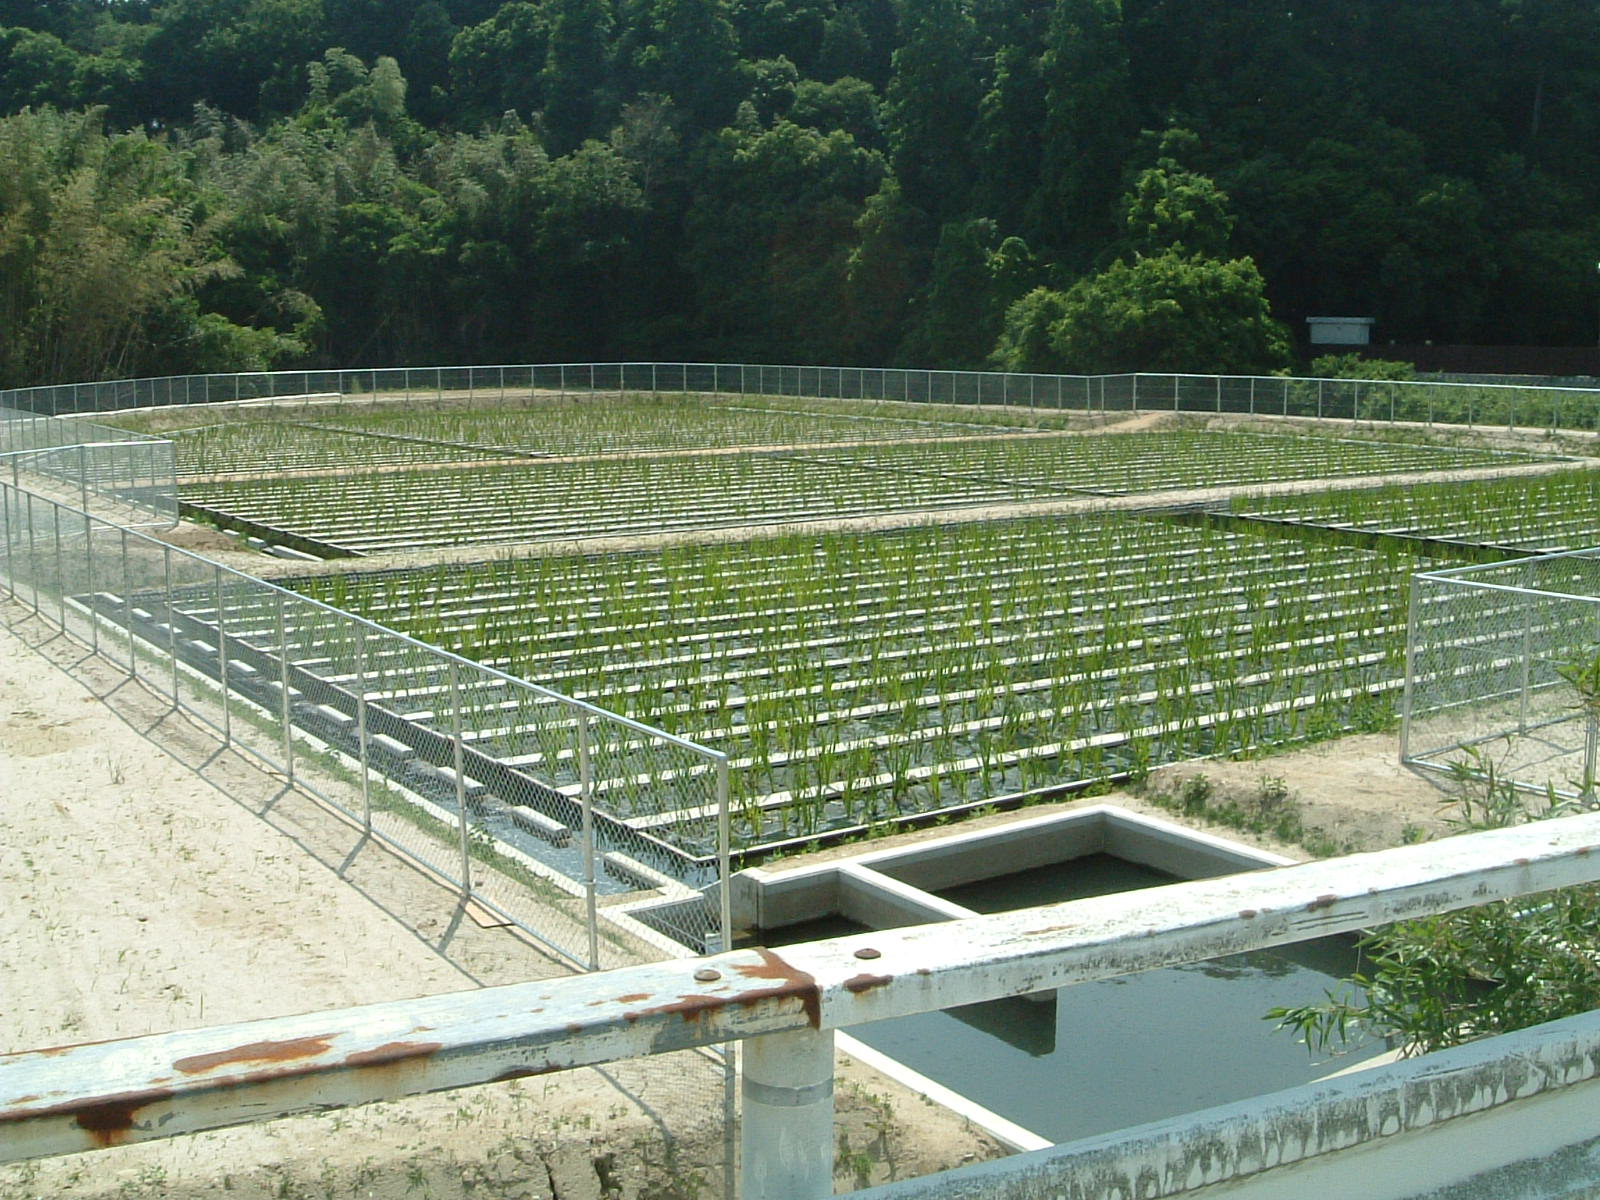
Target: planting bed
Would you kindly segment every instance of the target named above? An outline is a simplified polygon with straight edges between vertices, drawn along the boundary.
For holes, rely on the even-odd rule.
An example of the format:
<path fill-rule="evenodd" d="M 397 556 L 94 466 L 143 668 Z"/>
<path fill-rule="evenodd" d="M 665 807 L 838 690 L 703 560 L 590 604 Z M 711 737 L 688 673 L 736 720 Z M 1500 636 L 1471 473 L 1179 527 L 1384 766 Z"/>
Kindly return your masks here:
<path fill-rule="evenodd" d="M 898 512 L 1039 498 L 1040 489 L 991 481 L 956 481 L 930 476 L 884 472 L 775 455 L 737 454 L 593 459 L 519 466 L 203 484 L 184 488 L 183 499 L 199 507 L 359 553 L 479 543 L 593 537 Z"/>
<path fill-rule="evenodd" d="M 482 409 L 445 408 L 431 411 L 392 407 L 354 409 L 316 420 L 324 427 L 394 435 L 569 456 L 626 451 L 664 451 L 841 442 L 958 437 L 1003 431 L 1024 432 L 1024 422 L 1007 413 L 983 422 L 967 412 L 947 408 L 817 400 L 798 402 L 781 398 L 753 397 L 727 400 L 672 395 L 615 400 L 602 396 L 577 395 L 560 401 L 547 398 L 525 407 Z"/>
<path fill-rule="evenodd" d="M 174 442 L 179 481 L 219 474 L 278 474 L 300 470 L 352 469 L 445 462 L 467 462 L 487 457 L 483 449 L 337 432 L 296 421 L 276 420 L 220 423 L 169 433 Z"/>
<path fill-rule="evenodd" d="M 1289 437 L 1225 431 L 1176 430 L 1154 433 L 1027 440 L 950 442 L 936 445 L 883 445 L 829 453 L 829 461 L 884 469 L 930 471 L 958 477 L 979 477 L 1054 489 L 1115 494 L 1193 487 L 1233 486 L 1290 479 L 1455 469 L 1529 460 L 1526 456 L 1470 448 L 1311 436 Z"/>
<path fill-rule="evenodd" d="M 615 397 L 578 394 L 563 398 L 547 394 L 522 404 L 503 403 L 485 407 L 462 396 L 430 408 L 388 401 L 287 403 L 280 407 L 219 407 L 126 414 L 113 419 L 121 426 L 174 439 L 180 476 L 189 479 L 207 476 L 467 461 L 511 457 L 540 457 L 957 437 L 1064 427 L 1075 418 L 1067 414 L 976 413 L 946 406 L 758 397 L 736 400 L 672 395 Z"/>
<path fill-rule="evenodd" d="M 1103 494 L 1422 469 L 1449 469 L 1522 459 L 1471 449 L 1222 432 L 1170 431 L 1089 436 L 1054 434 L 881 444 L 851 449 L 758 454 L 656 455 L 350 476 L 193 483 L 184 489 L 184 500 L 213 514 L 243 519 L 260 532 L 279 530 L 360 554 L 451 545 L 576 538 L 856 516 L 1020 501 L 1076 494 Z M 606 409 L 599 402 L 572 412 Z"/>
<path fill-rule="evenodd" d="M 1463 483 L 1393 486 L 1375 489 L 1278 498 L 1240 497 L 1231 506 L 1236 514 L 1302 524 L 1546 552 L 1600 545 L 1600 471 L 1578 469 L 1539 477 Z"/>
<path fill-rule="evenodd" d="M 1387 723 L 1403 676 L 1407 555 L 1330 548 L 1114 517 L 927 527 L 892 535 L 793 536 L 641 554 L 543 558 L 463 568 L 303 580 L 301 591 L 484 662 L 731 753 L 737 845 L 767 844 L 1136 771 L 1159 763 Z M 662 809 L 661 796 L 636 796 L 632 775 L 598 772 L 595 796 L 607 811 L 667 838 L 689 814 Z M 516 741 L 510 761 L 535 777 L 554 777 L 562 767 L 484 703 L 467 741 L 492 756 Z M 432 711 L 438 687 L 391 676 L 378 700 L 399 713 Z M 598 746 L 596 763 L 625 762 L 629 746 Z M 311 668 L 326 652 L 304 643 L 294 657 Z"/>

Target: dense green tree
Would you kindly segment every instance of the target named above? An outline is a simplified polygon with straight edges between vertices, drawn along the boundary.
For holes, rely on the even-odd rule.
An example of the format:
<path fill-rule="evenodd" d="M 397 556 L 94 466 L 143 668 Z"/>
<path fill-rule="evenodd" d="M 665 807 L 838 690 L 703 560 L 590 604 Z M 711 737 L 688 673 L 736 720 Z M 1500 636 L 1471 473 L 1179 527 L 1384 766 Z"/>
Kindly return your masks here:
<path fill-rule="evenodd" d="M 1291 9 L 1261 0 L 724 0 L 0 0 L 0 113 L 103 106 L 107 130 L 135 129 L 173 149 L 194 202 L 163 185 L 227 268 L 194 270 L 192 287 L 136 328 L 146 355 L 186 327 L 211 361 L 230 335 L 207 321 L 294 332 L 321 362 L 354 356 L 457 358 L 549 344 L 686 355 L 726 348 L 884 360 L 972 361 L 990 336 L 1001 359 L 1043 362 L 1067 292 L 1120 258 L 1124 291 L 1162 259 L 1176 278 L 1217 278 L 1220 264 L 1253 260 L 1275 309 L 1297 329 L 1306 314 L 1372 314 L 1381 338 L 1586 343 L 1595 337 L 1600 191 L 1600 8 L 1585 0 L 1307 0 Z M 776 160 L 781 145 L 830 179 L 812 144 L 882 152 L 891 168 L 881 181 L 822 197 Z M 597 202 L 582 221 L 553 219 L 572 179 L 632 188 L 636 203 Z M 599 312 L 578 293 L 574 318 L 556 310 L 579 270 L 633 273 Z M 738 244 L 739 231 L 759 258 L 709 285 L 712 247 Z M 787 216 L 748 189 L 763 172 L 799 206 Z M 513 160 L 521 200 L 493 218 Z M 552 291 L 517 287 L 547 264 Z M 745 230 L 729 210 L 752 204 Z"/>
<path fill-rule="evenodd" d="M 1156 254 L 1171 249 L 1209 257 L 1222 257 L 1228 253 L 1235 221 L 1227 197 L 1209 177 L 1181 169 L 1173 159 L 1163 159 L 1161 164 L 1141 173 L 1134 183 L 1121 221 L 1127 245 L 1135 254 Z"/>
<path fill-rule="evenodd" d="M 986 217 L 945 224 L 935 250 L 928 283 L 913 303 L 913 321 L 901 354 L 902 360 L 934 367 L 980 368 L 989 360 L 1008 310 L 1033 283 L 1037 267 L 1026 244 L 1016 237 L 1002 239 L 994 221 Z"/>
<path fill-rule="evenodd" d="M 846 77 L 863 77 L 872 72 L 873 50 L 860 16 L 853 7 L 840 6 L 825 21 L 814 75 L 821 81 L 830 82 Z"/>
<path fill-rule="evenodd" d="M 143 75 L 149 119 L 174 122 L 187 118 L 195 103 L 203 101 L 246 119 L 292 112 L 304 94 L 305 67 L 328 48 L 321 0 L 168 0 L 155 11 L 154 26 L 144 46 Z"/>
<path fill-rule="evenodd" d="M 992 84 L 980 103 L 975 138 L 975 187 L 978 208 L 996 219 L 1004 229 L 1019 230 L 1027 227 L 1029 199 L 1039 190 L 1046 108 L 1046 92 L 1040 57 L 1019 45 L 1003 45 L 996 52 Z"/>
<path fill-rule="evenodd" d="M 73 107 L 85 102 L 78 89 L 82 57 L 53 34 L 20 27 L 0 28 L 0 110 L 11 112 L 26 107 L 48 105 Z"/>
<path fill-rule="evenodd" d="M 1130 372 L 1143 370 L 1213 374 L 1265 374 L 1289 365 L 1289 341 L 1285 331 L 1271 316 L 1262 278 L 1250 259 L 1223 261 L 1170 252 L 1118 262 L 1070 287 L 1061 303 L 1061 316 L 1050 326 L 1050 342 L 1058 360 L 1067 371 L 1089 374 Z"/>
<path fill-rule="evenodd" d="M 1014 302 L 1006 311 L 1000 334 L 990 358 L 992 365 L 1003 371 L 1063 373 L 1069 368 L 1053 342 L 1053 330 L 1067 313 L 1066 297 L 1062 292 L 1039 285 Z"/>
<path fill-rule="evenodd" d="M 609 0 L 548 0 L 547 8 L 551 21 L 548 52 L 543 71 L 544 121 L 549 149 L 559 155 L 573 150 L 586 139 L 604 134 L 615 104 L 610 60 L 613 19 Z"/>
<path fill-rule="evenodd" d="M 875 149 L 883 149 L 883 137 L 880 101 L 870 84 L 863 80 L 846 76 L 826 84 L 813 80 L 803 80 L 797 86 L 788 118 L 796 124 L 823 132 L 839 130 L 850 134 L 858 144 Z"/>
<path fill-rule="evenodd" d="M 687 227 L 684 257 L 712 343 L 736 355 L 762 353 L 817 360 L 839 350 L 839 314 L 831 299 L 842 290 L 857 218 L 886 173 L 881 155 L 858 146 L 845 132 L 824 134 L 781 120 L 768 131 L 725 130 L 705 158 L 699 183 L 704 201 L 693 205 Z"/>
<path fill-rule="evenodd" d="M 726 123 L 748 91 L 740 60 L 738 39 L 724 0 L 653 0 L 649 13 L 647 40 L 634 54 L 634 65 L 643 83 L 642 90 L 668 95 L 698 128 L 709 131 Z"/>
<path fill-rule="evenodd" d="M 974 65 L 975 31 L 962 0 L 923 0 L 905 9 L 903 39 L 893 58 L 893 71 L 885 99 L 884 120 L 891 162 L 906 202 L 927 214 L 938 225 L 967 209 L 971 184 L 971 157 L 968 139 L 976 118 L 980 92 Z"/>
<path fill-rule="evenodd" d="M 450 76 L 456 101 L 477 122 L 490 121 L 509 111 L 527 119 L 544 105 L 542 68 L 545 63 L 550 31 L 546 12 L 534 3 L 516 2 L 505 4 L 487 21 L 462 29 L 453 40 L 449 56 Z"/>
<path fill-rule="evenodd" d="M 865 204 L 857 222 L 855 247 L 848 258 L 842 308 L 850 338 L 844 360 L 880 363 L 891 361 L 904 338 L 907 311 L 927 266 L 929 234 L 927 216 L 904 201 L 899 182 L 890 173 Z"/>
<path fill-rule="evenodd" d="M 207 283 L 238 272 L 217 239 L 218 224 L 189 184 L 179 155 L 140 134 L 108 136 L 100 131 L 98 110 L 71 115 L 47 111 L 0 118 L 0 380 L 4 385 L 127 376 L 186 362 L 189 341 L 204 341 L 208 361 L 224 369 L 258 368 L 304 347 L 271 329 L 247 329 L 200 308 L 195 296 Z"/>
<path fill-rule="evenodd" d="M 1046 93 L 1039 186 L 1029 201 L 1028 240 L 1053 259 L 1075 267 L 1089 262 L 1115 230 L 1115 200 L 1121 191 L 1123 162 L 1132 148 L 1137 129 L 1126 48 L 1123 43 L 1120 0 L 1059 0 L 1053 12 L 1041 68 Z"/>

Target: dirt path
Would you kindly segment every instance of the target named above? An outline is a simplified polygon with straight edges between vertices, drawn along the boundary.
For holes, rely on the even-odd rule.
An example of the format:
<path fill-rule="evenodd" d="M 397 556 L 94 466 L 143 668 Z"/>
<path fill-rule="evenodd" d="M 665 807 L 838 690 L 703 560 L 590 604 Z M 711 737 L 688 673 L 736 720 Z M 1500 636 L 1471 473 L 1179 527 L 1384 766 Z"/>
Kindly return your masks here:
<path fill-rule="evenodd" d="M 461 913 L 454 896 L 378 848 L 357 848 L 357 833 L 310 800 L 239 759 L 109 667 L 0 602 L 8 628 L 0 629 L 0 885 L 0 1053 L 420 996 L 563 974 L 565 969 L 509 930 L 481 928 Z M 700 1056 L 684 1054 L 601 1070 L 581 1071 L 0 1168 L 0 1200 L 46 1197 L 143 1200 L 201 1196 L 243 1200 L 289 1197 L 462 1200 L 487 1196 L 552 1200 L 717 1195 L 721 1179 L 721 1075 Z M 877 1178 L 926 1172 L 999 1152 L 996 1146 L 871 1071 L 842 1063 L 838 1132 Z"/>

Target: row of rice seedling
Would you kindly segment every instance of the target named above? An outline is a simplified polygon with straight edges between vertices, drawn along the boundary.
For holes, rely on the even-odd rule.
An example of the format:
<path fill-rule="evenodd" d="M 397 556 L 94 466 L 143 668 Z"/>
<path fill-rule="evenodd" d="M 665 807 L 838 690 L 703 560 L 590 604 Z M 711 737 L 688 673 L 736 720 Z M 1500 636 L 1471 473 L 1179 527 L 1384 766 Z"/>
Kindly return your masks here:
<path fill-rule="evenodd" d="M 1465 447 L 1309 436 L 1284 436 L 1228 431 L 1176 430 L 1156 433 L 939 443 L 932 445 L 882 445 L 831 453 L 829 461 L 903 470 L 927 470 L 960 477 L 1002 478 L 1013 483 L 1115 494 L 1192 487 L 1231 486 L 1288 479 L 1366 475 L 1478 467 L 1529 461 L 1531 456 Z"/>
<path fill-rule="evenodd" d="M 458 568 L 304 581 L 302 590 L 469 656 L 727 751 L 733 756 L 738 839 L 744 844 L 768 843 L 1098 778 L 1202 754 L 1222 753 L 1387 722 L 1403 671 L 1407 555 L 1303 546 L 1283 540 L 1108 518 L 918 528 L 890 536 L 836 534 L 628 555 L 550 558 Z M 667 829 L 686 817 L 637 792 L 626 772 L 596 781 L 602 804 L 646 829 Z M 475 715 L 474 745 L 517 744 L 517 762 L 535 773 L 557 771 L 562 745 L 533 748 L 489 706 Z M 400 687 L 386 702 L 426 714 L 436 701 L 426 684 Z M 629 746 L 599 747 L 596 761 L 625 761 Z M 309 639 L 296 654 L 314 664 L 323 651 Z"/>
<path fill-rule="evenodd" d="M 246 474 L 278 474 L 312 470 L 354 470 L 445 462 L 468 462 L 492 456 L 482 448 L 442 445 L 376 437 L 309 426 L 284 419 L 210 424 L 169 434 L 174 443 L 177 471 L 180 481 L 215 475 Z"/>
<path fill-rule="evenodd" d="M 570 456 L 633 451 L 665 451 L 883 440 L 956 437 L 995 431 L 996 427 L 954 415 L 908 411 L 904 405 L 816 401 L 803 406 L 774 404 L 759 396 L 740 400 L 676 395 L 632 397 L 622 401 L 604 396 L 576 395 L 560 402 L 546 397 L 522 407 L 486 409 L 448 408 L 421 411 L 396 407 L 355 409 L 317 421 L 324 427 L 360 433 L 378 432 L 449 443 L 494 446 L 558 456 Z"/>
<path fill-rule="evenodd" d="M 1045 498 L 1077 492 L 1126 492 L 1433 467 L 1442 468 L 1506 461 L 1482 451 L 1234 433 L 1174 431 L 1085 437 L 1064 434 L 878 446 L 858 452 L 627 457 L 324 478 L 216 481 L 186 486 L 183 498 L 203 508 L 361 553 L 448 545 L 580 538 L 875 514 Z"/>
<path fill-rule="evenodd" d="M 363 554 L 408 548 L 544 539 L 555 540 L 875 514 L 1038 498 L 1038 490 L 994 481 L 959 481 L 846 467 L 782 456 L 736 454 L 575 460 L 521 466 L 205 483 L 183 489 L 186 502 Z"/>
<path fill-rule="evenodd" d="M 1542 552 L 1600 545 L 1600 472 L 1582 468 L 1545 475 L 1489 481 L 1398 486 L 1287 497 L 1238 497 L 1230 506 L 1236 514 L 1367 532 L 1486 544 Z"/>

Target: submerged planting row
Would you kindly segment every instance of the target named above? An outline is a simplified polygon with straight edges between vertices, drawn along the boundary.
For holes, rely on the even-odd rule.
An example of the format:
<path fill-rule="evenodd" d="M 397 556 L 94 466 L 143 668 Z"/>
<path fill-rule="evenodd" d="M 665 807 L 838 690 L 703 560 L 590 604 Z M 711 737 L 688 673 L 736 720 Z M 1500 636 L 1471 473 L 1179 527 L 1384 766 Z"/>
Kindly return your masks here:
<path fill-rule="evenodd" d="M 1600 546 L 1600 472 L 1576 469 L 1547 475 L 1466 483 L 1441 483 L 1275 498 L 1241 496 L 1231 506 L 1237 514 L 1372 532 L 1480 543 L 1541 552 Z"/>
<path fill-rule="evenodd" d="M 1452 447 L 1224 432 L 1180 431 L 1093 435 L 1046 433 L 787 453 L 635 456 L 344 476 L 199 482 L 184 487 L 184 499 L 202 508 L 361 553 L 464 544 L 641 534 L 739 524 L 762 524 L 1097 494 L 1222 486 L 1327 476 L 1454 468 L 1523 461 L 1523 457 Z"/>
<path fill-rule="evenodd" d="M 1407 555 L 1301 546 L 1287 540 L 1108 518 L 929 527 L 888 535 L 789 536 L 748 543 L 622 555 L 542 558 L 477 566 L 302 581 L 300 590 L 483 662 L 726 751 L 734 758 L 735 837 L 741 846 L 768 843 L 1086 781 L 1203 754 L 1222 753 L 1386 723 L 1403 676 Z M 597 745 L 597 799 L 607 810 L 667 837 L 688 814 L 661 811 L 659 797 L 638 794 L 635 776 L 605 772 L 635 748 Z M 551 778 L 561 775 L 560 746 L 530 748 L 530 732 L 487 703 L 473 715 L 469 743 Z M 426 718 L 439 699 L 425 681 L 407 682 L 399 664 L 372 663 L 387 691 L 374 701 Z M 311 665 L 327 652 L 306 629 L 295 655 Z"/>

